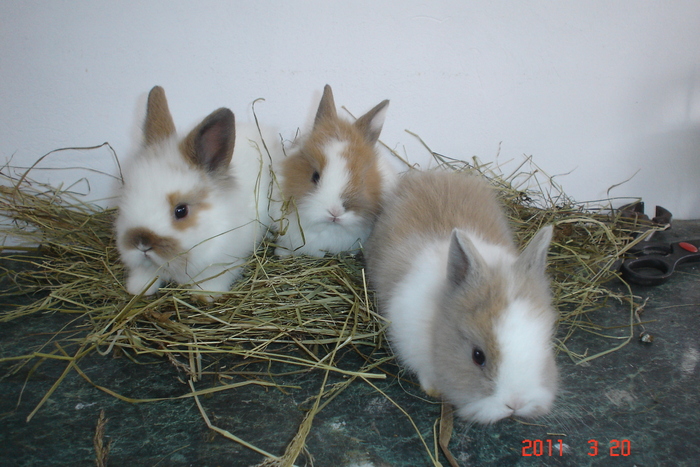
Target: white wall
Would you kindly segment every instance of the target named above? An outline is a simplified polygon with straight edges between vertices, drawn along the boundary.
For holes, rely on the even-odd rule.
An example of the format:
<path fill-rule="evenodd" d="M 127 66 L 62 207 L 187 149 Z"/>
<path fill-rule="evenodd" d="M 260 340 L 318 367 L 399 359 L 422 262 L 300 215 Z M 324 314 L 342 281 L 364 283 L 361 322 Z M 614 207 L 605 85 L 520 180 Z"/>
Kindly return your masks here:
<path fill-rule="evenodd" d="M 434 150 L 453 157 L 493 160 L 502 141 L 500 161 L 532 155 L 537 164 L 551 174 L 574 172 L 558 179 L 568 194 L 581 201 L 606 197 L 606 189 L 638 172 L 632 180 L 610 192 L 614 196 L 642 196 L 649 205 L 662 204 L 680 218 L 700 218 L 700 30 L 700 3 L 693 1 L 652 1 L 492 2 L 456 0 L 441 1 L 191 1 L 52 1 L 0 1 L 0 163 L 12 157 L 14 165 L 28 165 L 53 148 L 110 143 L 123 160 L 137 144 L 146 93 L 155 83 L 165 87 L 177 125 L 184 131 L 217 107 L 229 106 L 241 120 L 250 119 L 250 102 L 261 96 L 267 100 L 256 108 L 261 121 L 278 126 L 283 135 L 291 138 L 297 127 L 308 125 L 325 82 L 333 86 L 337 102 L 358 115 L 385 98 L 392 99 L 382 139 L 416 162 L 426 163 L 427 153 L 404 129 L 418 133 Z M 43 163 L 55 166 L 88 165 L 115 173 L 108 150 L 56 153 Z M 109 185 L 91 173 L 93 195 L 105 196 L 97 188 Z M 75 177 L 64 171 L 50 173 L 52 183 Z"/>

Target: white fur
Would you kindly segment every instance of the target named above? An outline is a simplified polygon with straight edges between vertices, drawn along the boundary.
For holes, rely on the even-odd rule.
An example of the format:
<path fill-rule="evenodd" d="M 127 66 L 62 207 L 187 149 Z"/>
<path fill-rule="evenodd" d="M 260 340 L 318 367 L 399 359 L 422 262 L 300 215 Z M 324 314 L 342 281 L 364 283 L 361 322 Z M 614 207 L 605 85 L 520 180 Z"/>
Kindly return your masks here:
<path fill-rule="evenodd" d="M 418 376 L 422 389 L 428 393 L 433 393 L 435 376 L 431 353 L 433 346 L 432 324 L 434 320 L 441 286 L 446 280 L 446 258 L 449 245 L 444 242 L 429 243 L 421 250 L 416 252 L 415 258 L 404 279 L 398 286 L 384 311 L 391 324 L 389 331 L 390 340 L 395 353 L 400 356 L 405 365 Z"/>
<path fill-rule="evenodd" d="M 555 395 L 541 387 L 541 374 L 544 370 L 543 364 L 551 353 L 551 325 L 546 320 L 536 319 L 539 311 L 536 306 L 522 299 L 513 299 L 496 328 L 496 336 L 503 355 L 496 384 L 498 389 L 494 398 L 502 405 L 506 405 L 513 409 L 515 415 L 527 416 L 541 407 L 550 407 Z"/>
<path fill-rule="evenodd" d="M 323 151 L 326 156 L 326 165 L 313 196 L 301 200 L 300 204 L 310 211 L 320 214 L 316 217 L 311 217 L 307 220 L 308 226 L 331 223 L 339 226 L 343 224 L 345 214 L 352 214 L 345 211 L 343 204 L 342 189 L 348 185 L 350 180 L 350 173 L 343 153 L 347 151 L 347 142 L 332 139 L 325 147 Z"/>
<path fill-rule="evenodd" d="M 186 162 L 178 150 L 178 138 L 173 136 L 158 144 L 147 146 L 129 160 L 124 168 L 124 185 L 119 207 L 116 229 L 118 240 L 129 228 L 144 227 L 163 237 L 172 237 L 180 243 L 181 253 L 177 258 L 170 260 L 119 245 L 121 257 L 128 270 L 127 289 L 132 294 L 140 293 L 155 277 L 160 277 L 145 293 L 152 294 L 165 282 L 170 281 L 191 287 L 214 292 L 227 291 L 233 281 L 241 275 L 241 266 L 261 241 L 270 222 L 267 212 L 271 177 L 268 157 L 264 150 L 256 126 L 236 125 L 236 140 L 230 172 L 234 179 L 234 188 L 221 191 L 211 186 L 210 181 Z M 185 193 L 194 190 L 203 190 L 210 193 L 205 201 L 212 207 L 199 211 L 196 225 L 185 230 L 178 230 L 173 227 L 171 219 L 172 213 L 166 195 L 175 192 Z M 278 159 L 282 153 L 281 146 L 274 135 L 270 132 L 264 137 L 274 159 Z"/>

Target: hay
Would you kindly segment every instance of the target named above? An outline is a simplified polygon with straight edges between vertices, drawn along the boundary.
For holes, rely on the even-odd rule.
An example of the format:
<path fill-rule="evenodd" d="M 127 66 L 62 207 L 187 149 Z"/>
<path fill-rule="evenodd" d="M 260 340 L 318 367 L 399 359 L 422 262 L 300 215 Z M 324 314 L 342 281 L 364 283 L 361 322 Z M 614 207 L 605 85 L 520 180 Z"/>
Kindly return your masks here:
<path fill-rule="evenodd" d="M 193 299 L 189 292 L 175 287 L 163 289 L 155 298 L 131 297 L 122 287 L 123 272 L 112 237 L 114 211 L 81 202 L 70 190 L 38 184 L 24 175 L 12 178 L 7 167 L 0 171 L 0 214 L 12 222 L 2 227 L 0 234 L 15 240 L 13 246 L 0 246 L 5 258 L 25 264 L 28 268 L 2 270 L 2 280 L 11 286 L 1 293 L 4 298 L 37 294 L 35 302 L 3 312 L 0 323 L 39 313 L 71 313 L 77 317 L 33 354 L 10 357 L 0 361 L 16 361 L 14 372 L 38 357 L 68 361 L 67 368 L 27 419 L 33 416 L 71 370 L 93 383 L 79 368 L 80 359 L 94 351 L 106 355 L 117 351 L 131 358 L 146 354 L 163 357 L 185 373 L 192 392 L 180 397 L 193 397 L 208 427 L 268 458 L 266 465 L 291 465 L 303 451 L 314 416 L 352 383 L 368 384 L 389 399 L 371 380 L 387 377 L 381 366 L 392 358 L 382 351 L 387 322 L 375 312 L 366 284 L 361 258 L 345 255 L 317 259 L 302 257 L 279 258 L 271 256 L 272 246 L 267 243 L 249 260 L 244 277 L 218 302 L 207 306 Z M 506 175 L 500 165 L 452 159 L 428 149 L 440 168 L 479 173 L 497 187 L 522 245 L 544 224 L 556 225 L 550 261 L 555 303 L 561 313 L 559 348 L 579 364 L 621 347 L 632 338 L 637 305 L 632 294 L 613 291 L 604 284 L 617 275 L 615 264 L 630 246 L 634 233 L 649 226 L 619 220 L 610 209 L 609 200 L 596 207 L 575 202 L 529 159 Z M 212 425 L 197 396 L 250 384 L 279 387 L 271 369 L 263 372 L 248 369 L 251 363 L 263 362 L 290 373 L 315 370 L 324 372 L 321 387 L 285 454 L 279 458 Z M 626 331 L 619 336 L 591 322 L 590 312 L 604 306 L 609 299 L 630 303 L 630 315 L 620 325 Z M 593 355 L 571 351 L 567 344 L 578 331 L 608 336 L 622 343 Z M 248 379 L 244 382 L 196 390 L 194 384 L 211 372 L 229 378 L 239 374 Z M 339 350 L 355 350 L 365 363 L 358 369 L 339 365 Z M 232 367 L 215 371 L 208 366 L 212 357 L 231 356 Z M 97 388 L 129 402 L 148 402 L 135 400 L 95 384 Z M 347 378 L 340 383 L 328 384 L 331 373 Z M 423 439 L 426 451 L 436 465 L 437 459 Z M 416 428 L 409 414 L 399 407 Z M 447 446 L 442 436 L 439 444 Z"/>
<path fill-rule="evenodd" d="M 133 297 L 126 293 L 121 283 L 124 273 L 112 238 L 113 211 L 82 203 L 72 192 L 40 184 L 24 177 L 16 178 L 0 173 L 0 214 L 13 221 L 4 227 L 1 234 L 13 240 L 13 245 L 0 247 L 6 258 L 24 264 L 29 269 L 1 271 L 3 281 L 9 285 L 1 294 L 5 298 L 36 294 L 41 297 L 32 303 L 5 311 L 0 317 L 0 323 L 40 313 L 73 313 L 77 318 L 35 353 L 6 358 L 0 361 L 16 361 L 14 372 L 35 359 L 56 359 L 68 362 L 68 367 L 29 416 L 30 420 L 70 371 L 74 370 L 93 385 L 78 366 L 80 359 L 94 351 L 104 355 L 119 352 L 131 358 L 146 354 L 164 357 L 185 373 L 193 391 L 185 396 L 195 398 L 204 420 L 211 429 L 259 453 L 280 465 L 291 465 L 303 449 L 314 415 L 358 377 L 365 381 L 387 377 L 377 367 L 392 357 L 378 357 L 357 368 L 342 367 L 336 356 L 340 350 L 354 350 L 367 360 L 367 355 L 382 347 L 386 321 L 374 312 L 366 286 L 360 258 L 348 255 L 319 259 L 300 257 L 279 258 L 271 256 L 273 248 L 267 241 L 245 266 L 246 273 L 222 299 L 208 306 L 192 298 L 189 291 L 166 287 L 154 298 Z M 252 384 L 285 388 L 273 382 L 278 373 L 256 370 L 260 363 L 276 364 L 288 373 L 315 370 L 341 375 L 347 379 L 340 384 L 322 386 L 297 435 L 283 456 L 279 458 L 211 424 L 197 396 L 220 390 L 237 388 L 240 384 L 217 386 L 209 390 L 195 390 L 194 384 L 212 372 L 207 357 L 231 357 L 231 368 L 215 371 L 219 377 L 228 378 L 241 374 Z M 150 400 L 135 400 L 96 385 L 99 389 L 128 402 L 146 402 Z M 78 348 L 71 355 L 65 348 L 67 344 Z"/>

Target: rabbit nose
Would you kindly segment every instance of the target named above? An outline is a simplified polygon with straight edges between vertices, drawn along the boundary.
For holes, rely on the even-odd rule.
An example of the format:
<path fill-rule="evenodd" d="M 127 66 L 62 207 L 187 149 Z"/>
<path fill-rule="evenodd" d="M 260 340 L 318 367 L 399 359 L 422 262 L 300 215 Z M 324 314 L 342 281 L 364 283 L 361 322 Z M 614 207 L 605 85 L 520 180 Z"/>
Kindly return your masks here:
<path fill-rule="evenodd" d="M 161 236 L 147 228 L 140 227 L 138 228 L 133 228 L 127 231 L 124 237 L 123 244 L 127 249 L 135 249 L 150 257 L 150 252 L 162 258 L 172 258 L 179 254 L 182 250 L 180 242 L 172 237 Z"/>
<path fill-rule="evenodd" d="M 142 228 L 138 228 L 136 229 L 131 229 L 127 234 L 125 242 L 133 248 L 145 253 L 153 249 L 153 246 L 157 236 L 150 230 Z"/>
<path fill-rule="evenodd" d="M 336 206 L 328 210 L 328 213 L 331 218 L 331 221 L 335 223 L 339 221 L 341 216 L 345 213 L 345 210 L 341 207 Z"/>
<path fill-rule="evenodd" d="M 153 247 L 149 245 L 139 244 L 136 247 L 136 248 L 144 253 L 146 253 L 152 250 L 153 248 Z"/>
<path fill-rule="evenodd" d="M 523 400 L 521 398 L 517 397 L 511 400 L 506 404 L 505 404 L 508 409 L 513 413 L 517 413 L 525 405 Z"/>

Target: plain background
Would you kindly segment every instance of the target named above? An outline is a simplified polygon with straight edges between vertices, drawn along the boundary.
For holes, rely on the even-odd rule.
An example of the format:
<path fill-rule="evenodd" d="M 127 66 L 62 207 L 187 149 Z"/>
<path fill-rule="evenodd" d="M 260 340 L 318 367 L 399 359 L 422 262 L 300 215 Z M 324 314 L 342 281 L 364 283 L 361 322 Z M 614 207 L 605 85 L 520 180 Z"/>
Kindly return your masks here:
<path fill-rule="evenodd" d="M 700 4 L 696 1 L 462 1 L 205 1 L 13 1 L 0 2 L 0 161 L 26 167 L 52 149 L 110 143 L 122 161 L 139 145 L 146 94 L 153 85 L 164 85 L 178 129 L 185 132 L 218 106 L 230 107 L 240 121 L 252 119 L 251 102 L 264 97 L 255 110 L 262 123 L 277 127 L 283 138 L 292 139 L 298 129 L 308 129 L 324 84 L 332 84 L 337 102 L 358 116 L 385 98 L 392 100 L 381 140 L 413 162 L 427 167 L 429 154 L 405 129 L 415 132 L 434 150 L 454 158 L 496 161 L 516 168 L 528 154 L 542 170 L 556 177 L 566 193 L 580 202 L 611 197 L 642 197 L 648 206 L 663 205 L 678 218 L 700 218 Z M 110 151 L 104 148 L 91 151 L 62 151 L 45 158 L 41 167 L 90 167 L 113 175 L 118 172 Z M 107 198 L 113 187 L 108 178 L 89 171 L 42 171 L 48 182 L 70 184 L 85 175 L 92 198 Z M 85 180 L 77 189 L 88 191 Z M 609 187 L 631 179 L 608 192 Z"/>

